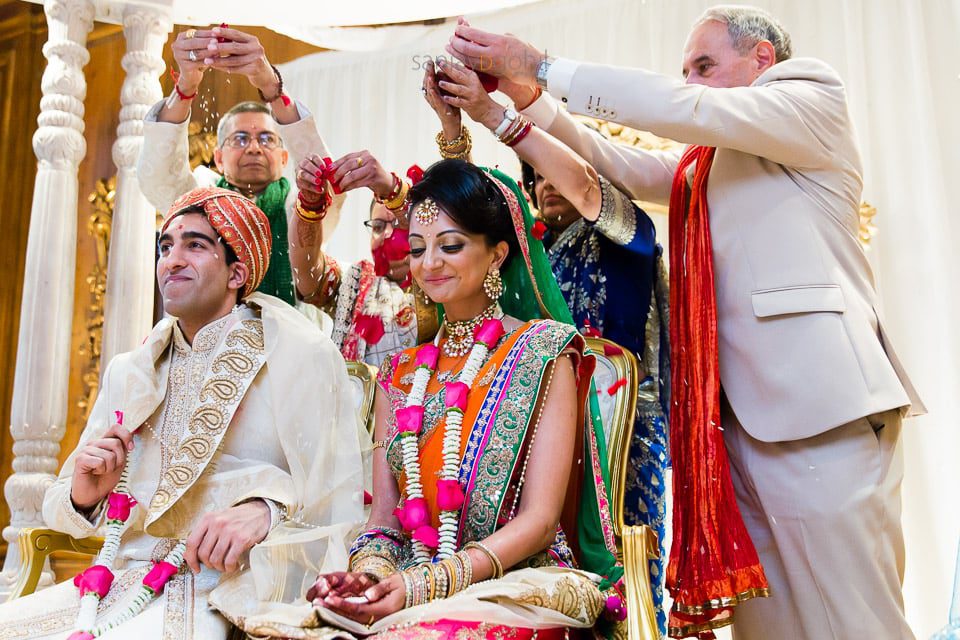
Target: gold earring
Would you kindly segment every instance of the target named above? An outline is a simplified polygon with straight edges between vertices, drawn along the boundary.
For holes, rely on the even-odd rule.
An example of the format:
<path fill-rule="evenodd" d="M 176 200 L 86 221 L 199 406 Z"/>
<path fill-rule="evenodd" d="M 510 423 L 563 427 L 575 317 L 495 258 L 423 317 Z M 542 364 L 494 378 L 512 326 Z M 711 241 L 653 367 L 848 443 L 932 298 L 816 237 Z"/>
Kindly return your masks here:
<path fill-rule="evenodd" d="M 417 291 L 420 293 L 425 304 L 428 305 L 432 304 L 433 302 L 429 297 L 425 290 L 424 290 L 418 286 L 416 286 Z"/>
<path fill-rule="evenodd" d="M 487 273 L 483 281 L 483 289 L 488 298 L 495 302 L 503 295 L 503 284 L 500 272 L 498 267 L 494 266 Z"/>

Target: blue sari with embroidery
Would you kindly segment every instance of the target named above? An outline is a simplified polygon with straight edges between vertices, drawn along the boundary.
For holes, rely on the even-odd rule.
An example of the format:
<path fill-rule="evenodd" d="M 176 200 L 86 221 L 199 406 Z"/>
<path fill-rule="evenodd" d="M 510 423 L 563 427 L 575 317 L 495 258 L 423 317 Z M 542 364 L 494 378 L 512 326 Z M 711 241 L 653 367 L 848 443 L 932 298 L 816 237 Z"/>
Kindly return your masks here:
<path fill-rule="evenodd" d="M 548 233 L 544 240 L 556 279 L 578 328 L 586 332 L 594 331 L 636 354 L 648 376 L 641 384 L 638 415 L 633 432 L 624 506 L 624 524 L 629 525 L 648 525 L 658 534 L 662 557 L 650 561 L 651 580 L 658 621 L 662 633 L 666 634 L 666 617 L 662 606 L 665 557 L 666 487 L 665 473 L 669 465 L 667 413 L 669 401 L 669 351 L 666 331 L 658 331 L 660 326 L 665 327 L 668 301 L 661 258 L 662 248 L 657 244 L 654 224 L 647 214 L 601 176 L 603 203 L 598 221 L 578 220 L 554 238 Z"/>

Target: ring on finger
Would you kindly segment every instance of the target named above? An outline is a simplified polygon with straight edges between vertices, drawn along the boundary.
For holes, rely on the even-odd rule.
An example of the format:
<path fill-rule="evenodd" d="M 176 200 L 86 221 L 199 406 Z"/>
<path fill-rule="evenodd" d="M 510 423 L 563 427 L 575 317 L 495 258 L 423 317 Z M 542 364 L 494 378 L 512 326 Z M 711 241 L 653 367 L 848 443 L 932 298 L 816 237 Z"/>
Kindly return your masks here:
<path fill-rule="evenodd" d="M 358 168 L 363 166 L 363 161 L 361 157 L 357 157 L 357 166 Z"/>
<path fill-rule="evenodd" d="M 198 58 L 195 50 L 190 50 L 188 54 L 188 57 L 191 62 L 197 62 Z"/>
<path fill-rule="evenodd" d="M 191 39 L 195 37 L 196 33 L 196 29 L 188 29 L 184 34 L 184 38 L 186 38 Z"/>
<path fill-rule="evenodd" d="M 369 626 L 373 624 L 375 617 L 374 613 L 373 615 L 372 613 L 368 622 L 367 621 L 367 626 Z"/>

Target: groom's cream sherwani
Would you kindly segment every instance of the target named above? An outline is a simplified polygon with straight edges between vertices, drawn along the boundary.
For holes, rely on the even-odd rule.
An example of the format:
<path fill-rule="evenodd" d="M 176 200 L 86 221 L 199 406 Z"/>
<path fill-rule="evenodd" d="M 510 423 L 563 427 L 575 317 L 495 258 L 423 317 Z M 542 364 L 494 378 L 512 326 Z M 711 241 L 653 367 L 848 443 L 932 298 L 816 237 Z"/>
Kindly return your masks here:
<path fill-rule="evenodd" d="M 243 307 L 201 329 L 188 345 L 174 319 L 162 319 L 141 347 L 114 359 L 105 372 L 103 385 L 80 444 L 97 437 L 112 424 L 115 409 L 124 411 L 124 425 L 136 428 L 130 478 L 131 493 L 138 502 L 115 564 L 115 585 L 100 607 L 100 620 L 124 609 L 153 560 L 160 560 L 178 539 L 185 539 L 201 517 L 253 498 L 270 499 L 301 521 L 321 525 L 362 520 L 361 441 L 342 358 L 329 340 L 291 307 L 264 294 L 252 294 Z M 140 615 L 101 638 L 226 638 L 227 622 L 207 606 L 207 595 L 220 581 L 220 573 L 206 567 L 197 576 L 184 569 L 168 583 L 163 594 Z M 65 638 L 76 620 L 78 592 L 70 581 L 0 607 L 0 639 Z M 95 534 L 103 520 L 102 508 L 89 520 L 73 508 L 70 497 L 75 450 L 44 498 L 44 517 L 49 526 L 79 538 Z"/>

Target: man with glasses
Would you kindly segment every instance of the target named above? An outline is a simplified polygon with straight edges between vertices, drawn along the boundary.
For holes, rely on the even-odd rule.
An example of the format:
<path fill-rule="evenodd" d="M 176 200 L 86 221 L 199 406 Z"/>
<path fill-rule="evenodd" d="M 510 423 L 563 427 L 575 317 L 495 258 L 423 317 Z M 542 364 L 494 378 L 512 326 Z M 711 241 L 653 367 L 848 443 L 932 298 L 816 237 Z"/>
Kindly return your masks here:
<path fill-rule="evenodd" d="M 273 232 L 273 250 L 269 268 L 258 290 L 277 297 L 292 305 L 297 302 L 288 238 L 288 232 L 298 193 L 282 175 L 291 153 L 295 162 L 312 152 L 328 157 L 329 153 L 307 108 L 285 95 L 280 73 L 267 59 L 263 47 L 256 37 L 234 29 L 216 27 L 209 30 L 189 29 L 179 34 L 170 47 L 179 70 L 173 93 L 150 110 L 144 121 L 144 141 L 138 167 L 140 186 L 149 201 L 159 210 L 166 210 L 177 197 L 199 186 L 216 186 L 239 192 L 253 200 L 269 218 Z M 217 130 L 217 148 L 213 154 L 217 172 L 203 166 L 190 170 L 188 132 L 192 106 L 205 72 L 211 69 L 245 76 L 260 95 L 262 102 L 241 102 L 222 115 Z M 322 213 L 324 232 L 331 234 L 336 224 L 343 196 L 333 196 Z"/>
<path fill-rule="evenodd" d="M 347 154 L 333 163 L 331 179 L 344 192 L 365 187 L 371 190 L 375 198 L 371 203 L 369 219 L 363 222 L 371 236 L 370 246 L 373 260 L 363 260 L 343 268 L 330 256 L 321 250 L 325 228 L 298 216 L 291 225 L 291 236 L 298 238 L 290 255 L 298 290 L 303 300 L 320 308 L 334 319 L 332 339 L 345 359 L 360 361 L 379 367 L 387 356 L 431 339 L 438 329 L 436 306 L 417 291 L 410 275 L 406 222 L 398 218 L 387 206 L 399 178 L 385 170 L 376 158 L 366 150 Z M 312 154 L 299 163 L 295 178 L 303 201 L 314 202 L 322 197 L 314 177 L 324 166 L 321 156 Z"/>

